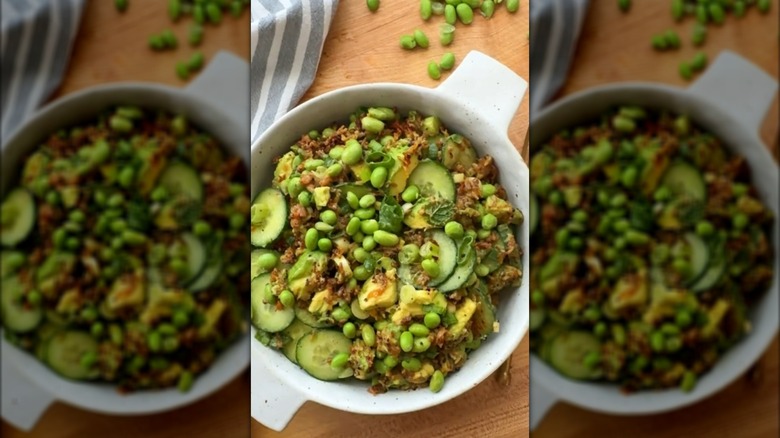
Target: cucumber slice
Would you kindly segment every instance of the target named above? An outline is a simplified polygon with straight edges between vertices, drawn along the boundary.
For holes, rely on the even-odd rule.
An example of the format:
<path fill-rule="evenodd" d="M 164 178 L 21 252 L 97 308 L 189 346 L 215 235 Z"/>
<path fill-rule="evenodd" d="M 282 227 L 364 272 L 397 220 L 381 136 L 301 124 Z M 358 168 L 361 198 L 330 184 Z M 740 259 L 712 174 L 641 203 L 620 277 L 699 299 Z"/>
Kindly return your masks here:
<path fill-rule="evenodd" d="M 353 343 L 345 336 L 339 332 L 331 330 L 316 330 L 301 337 L 296 348 L 296 358 L 299 365 L 310 375 L 320 380 L 329 381 L 338 380 L 345 370 L 334 370 L 330 365 L 333 358 L 338 355 L 344 353 L 349 354 Z"/>
<path fill-rule="evenodd" d="M 271 253 L 276 254 L 277 258 L 281 255 L 277 252 L 272 250 L 260 249 L 255 249 L 251 252 L 250 259 L 250 268 L 251 280 L 262 274 L 269 272 L 259 267 L 258 265 L 258 261 L 261 256 L 266 253 Z"/>
<path fill-rule="evenodd" d="M 305 324 L 298 319 L 295 319 L 291 325 L 281 333 L 287 338 L 282 350 L 285 356 L 292 362 L 297 364 L 296 351 L 298 341 L 304 336 L 312 332 L 315 329 Z"/>
<path fill-rule="evenodd" d="M 180 236 L 187 249 L 187 254 L 188 276 L 182 280 L 182 284 L 192 284 L 196 278 L 197 279 L 204 269 L 206 264 L 207 256 L 205 247 L 201 241 L 194 234 L 188 233 L 184 233 Z"/>
<path fill-rule="evenodd" d="M 710 250 L 702 239 L 697 235 L 693 233 L 686 233 L 684 237 L 690 249 L 691 261 L 691 275 L 689 281 L 692 283 L 697 281 L 704 273 L 709 262 L 710 254 Z"/>
<path fill-rule="evenodd" d="M 307 310 L 296 306 L 294 311 L 297 318 L 302 322 L 307 325 L 313 328 L 326 328 L 331 327 L 334 325 L 327 321 L 322 321 L 317 318 L 311 313 Z"/>
<path fill-rule="evenodd" d="M 692 292 L 701 292 L 714 287 L 721 278 L 725 272 L 726 264 L 726 260 L 722 258 L 711 264 L 709 266 L 699 279 L 695 282 L 691 288 Z"/>
<path fill-rule="evenodd" d="M 282 192 L 276 189 L 270 188 L 260 193 L 253 202 L 251 209 L 251 241 L 253 245 L 264 248 L 277 239 L 282 232 L 287 222 L 287 203 Z"/>
<path fill-rule="evenodd" d="M 450 277 L 445 282 L 438 286 L 438 289 L 443 292 L 448 292 L 453 291 L 463 286 L 473 272 L 476 265 L 476 254 L 472 250 L 467 259 L 462 263 L 458 265 Z M 440 248 L 440 256 L 441 254 L 441 246 Z"/>
<path fill-rule="evenodd" d="M 64 377 L 79 380 L 93 379 L 97 377 L 99 372 L 96 368 L 86 368 L 81 365 L 81 359 L 85 353 L 98 354 L 98 344 L 96 340 L 87 333 L 79 331 L 66 331 L 55 335 L 48 341 L 46 360 L 49 366 L 56 372 Z"/>
<path fill-rule="evenodd" d="M 570 378 L 581 380 L 589 380 L 598 377 L 598 371 L 588 367 L 584 363 L 584 359 L 589 353 L 594 352 L 600 353 L 601 347 L 599 340 L 593 335 L 587 332 L 581 331 L 572 331 L 562 333 L 554 338 L 550 347 L 550 362 L 559 372 Z"/>
<path fill-rule="evenodd" d="M 539 217 L 539 206 L 538 199 L 536 195 L 532 193 L 530 197 L 529 214 L 530 218 L 529 219 L 530 226 L 529 230 L 532 235 L 538 227 Z"/>
<path fill-rule="evenodd" d="M 222 271 L 222 261 L 220 257 L 205 266 L 199 276 L 193 280 L 191 284 L 188 287 L 189 290 L 195 292 L 204 290 L 211 286 L 219 277 Z"/>
<path fill-rule="evenodd" d="M 0 222 L 0 242 L 3 246 L 12 247 L 23 241 L 29 236 L 35 226 L 36 218 L 36 207 L 35 202 L 30 192 L 22 188 L 16 188 L 10 192 L 0 206 L 0 211 L 2 214 L 2 222 Z"/>
<path fill-rule="evenodd" d="M 252 280 L 251 285 L 251 320 L 255 327 L 269 333 L 277 333 L 287 328 L 295 318 L 295 313 L 293 309 L 285 307 L 279 308 L 274 304 L 264 303 L 264 296 L 265 287 L 270 285 L 270 274 L 264 274 Z"/>
<path fill-rule="evenodd" d="M 429 160 L 422 160 L 408 178 L 407 185 L 416 185 L 420 191 L 421 198 L 437 197 L 454 202 L 456 190 L 454 182 L 451 173 L 441 164 L 435 161 Z"/>
<path fill-rule="evenodd" d="M 494 332 L 494 327 L 496 320 L 496 310 L 490 299 L 485 293 L 478 291 L 478 300 L 479 302 L 472 320 L 472 328 L 475 338 L 483 339 Z"/>
<path fill-rule="evenodd" d="M 0 279 L 5 278 L 13 274 L 18 270 L 20 266 L 18 266 L 20 261 L 24 261 L 26 259 L 25 254 L 19 251 L 3 250 L 0 254 Z"/>
<path fill-rule="evenodd" d="M 662 185 L 668 187 L 676 197 L 685 197 L 701 201 L 705 201 L 707 196 L 707 191 L 704 179 L 700 171 L 692 165 L 682 161 L 678 161 L 671 164 L 665 172 L 662 178 Z"/>
<path fill-rule="evenodd" d="M 457 264 L 457 247 L 452 239 L 442 231 L 438 230 L 433 232 L 431 236 L 439 248 L 439 255 L 438 262 L 440 269 L 440 275 L 430 280 L 429 286 L 434 287 L 444 283 L 455 271 Z"/>
<path fill-rule="evenodd" d="M 12 276 L 3 280 L 0 290 L 0 313 L 4 325 L 10 330 L 19 333 L 23 333 L 30 332 L 38 326 L 43 318 L 43 313 L 40 307 L 33 307 L 22 304 L 25 292 L 24 287 L 18 276 Z"/>
<path fill-rule="evenodd" d="M 165 188 L 170 198 L 184 198 L 199 203 L 203 201 L 204 193 L 203 185 L 197 171 L 190 165 L 178 161 L 169 163 L 160 175 L 158 184 Z"/>

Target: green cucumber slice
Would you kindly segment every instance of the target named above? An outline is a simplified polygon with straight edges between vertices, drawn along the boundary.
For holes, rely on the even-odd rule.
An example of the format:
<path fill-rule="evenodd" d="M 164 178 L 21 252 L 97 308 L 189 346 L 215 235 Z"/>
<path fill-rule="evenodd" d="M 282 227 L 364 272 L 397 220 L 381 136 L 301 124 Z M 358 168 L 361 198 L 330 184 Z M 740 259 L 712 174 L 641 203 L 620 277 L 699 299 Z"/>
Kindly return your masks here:
<path fill-rule="evenodd" d="M 450 292 L 462 287 L 465 284 L 469 277 L 473 272 L 476 265 L 476 256 L 475 252 L 472 248 L 464 262 L 458 265 L 450 277 L 437 288 L 443 292 Z M 440 248 L 440 259 L 441 257 L 441 246 Z"/>
<path fill-rule="evenodd" d="M 206 249 L 202 242 L 193 233 L 184 233 L 180 236 L 187 249 L 187 254 L 188 276 L 182 280 L 182 284 L 191 284 L 196 280 L 205 268 L 207 259 Z"/>
<path fill-rule="evenodd" d="M 0 254 L 0 279 L 5 278 L 15 273 L 20 267 L 20 262 L 23 264 L 27 257 L 21 251 L 3 250 Z"/>
<path fill-rule="evenodd" d="M 296 358 L 299 365 L 310 375 L 320 380 L 331 381 L 339 379 L 345 370 L 334 370 L 330 365 L 333 358 L 338 355 L 344 353 L 349 354 L 353 343 L 345 336 L 339 332 L 331 330 L 316 330 L 301 337 L 296 346 Z"/>
<path fill-rule="evenodd" d="M 328 321 L 322 321 L 317 318 L 305 308 L 295 307 L 295 314 L 298 319 L 305 324 L 313 328 L 326 328 L 331 327 L 334 325 Z"/>
<path fill-rule="evenodd" d="M 178 161 L 169 163 L 159 177 L 159 185 L 165 188 L 170 198 L 185 198 L 192 201 L 200 203 L 203 201 L 204 193 L 203 185 L 197 171 L 189 165 Z"/>
<path fill-rule="evenodd" d="M 455 201 L 456 188 L 451 174 L 448 169 L 438 162 L 430 160 L 422 160 L 408 178 L 407 185 L 416 185 L 420 191 L 421 198 L 438 197 L 453 202 Z"/>
<path fill-rule="evenodd" d="M 23 333 L 30 332 L 38 326 L 43 318 L 43 313 L 40 307 L 34 307 L 28 306 L 22 303 L 25 293 L 24 286 L 18 276 L 14 275 L 3 280 L 0 290 L 0 313 L 4 326 L 10 330 L 19 333 Z"/>
<path fill-rule="evenodd" d="M 714 287 L 724 274 L 726 269 L 726 260 L 723 258 L 712 263 L 709 266 L 699 279 L 695 282 L 691 288 L 692 292 L 701 292 Z"/>
<path fill-rule="evenodd" d="M 31 234 L 36 222 L 36 206 L 32 195 L 26 189 L 20 188 L 16 188 L 10 192 L 0 206 L 0 211 L 2 215 L 2 222 L 0 222 L 0 242 L 3 246 L 10 247 L 14 246 L 25 240 Z"/>
<path fill-rule="evenodd" d="M 291 308 L 283 307 L 279 308 L 276 304 L 269 304 L 264 301 L 264 295 L 265 287 L 270 284 L 270 274 L 264 274 L 251 281 L 251 320 L 254 326 L 260 330 L 270 333 L 278 333 L 285 329 L 292 323 L 295 318 L 295 311 Z"/>
<path fill-rule="evenodd" d="M 287 206 L 287 202 L 282 192 L 276 189 L 270 188 L 260 193 L 253 202 L 251 209 L 251 241 L 254 246 L 265 248 L 280 236 L 286 224 L 288 216 Z"/>
<path fill-rule="evenodd" d="M 705 182 L 701 172 L 695 167 L 688 163 L 681 161 L 677 161 L 669 165 L 662 178 L 662 185 L 667 187 L 677 197 L 685 197 L 700 201 L 705 201 L 707 196 L 707 191 Z"/>
<path fill-rule="evenodd" d="M 442 231 L 439 230 L 432 232 L 431 236 L 439 248 L 439 255 L 438 262 L 440 269 L 440 275 L 430 280 L 429 286 L 434 287 L 444 283 L 454 272 L 456 268 L 458 255 L 457 248 L 454 241 Z"/>
<path fill-rule="evenodd" d="M 488 296 L 480 290 L 478 290 L 478 300 L 479 302 L 472 320 L 472 329 L 476 338 L 483 339 L 493 333 L 496 320 L 496 310 Z"/>
<path fill-rule="evenodd" d="M 693 233 L 686 233 L 684 237 L 690 249 L 691 263 L 691 274 L 689 282 L 694 283 L 703 275 L 708 265 L 710 256 L 710 250 L 704 241 L 697 235 Z"/>
<path fill-rule="evenodd" d="M 581 331 L 568 331 L 560 334 L 553 339 L 550 348 L 550 362 L 559 372 L 568 377 L 580 380 L 589 380 L 597 377 L 598 371 L 588 367 L 584 363 L 584 359 L 588 354 L 593 352 L 600 353 L 601 347 L 599 340 L 593 335 L 587 332 Z"/>
<path fill-rule="evenodd" d="M 281 333 L 287 338 L 282 350 L 285 356 L 292 362 L 297 364 L 296 352 L 298 340 L 304 336 L 312 332 L 315 329 L 307 325 L 298 319 L 295 319 L 291 325 Z"/>
<path fill-rule="evenodd" d="M 93 379 L 97 377 L 99 373 L 96 367 L 88 368 L 82 367 L 81 360 L 82 356 L 87 353 L 98 354 L 98 344 L 96 340 L 87 333 L 79 331 L 66 331 L 54 335 L 48 342 L 46 360 L 49 366 L 56 372 L 62 376 L 71 379 L 82 380 Z"/>
<path fill-rule="evenodd" d="M 217 258 L 205 266 L 199 276 L 193 280 L 191 284 L 188 287 L 189 290 L 195 292 L 204 290 L 211 286 L 219 277 L 222 271 L 222 262 L 221 258 Z"/>

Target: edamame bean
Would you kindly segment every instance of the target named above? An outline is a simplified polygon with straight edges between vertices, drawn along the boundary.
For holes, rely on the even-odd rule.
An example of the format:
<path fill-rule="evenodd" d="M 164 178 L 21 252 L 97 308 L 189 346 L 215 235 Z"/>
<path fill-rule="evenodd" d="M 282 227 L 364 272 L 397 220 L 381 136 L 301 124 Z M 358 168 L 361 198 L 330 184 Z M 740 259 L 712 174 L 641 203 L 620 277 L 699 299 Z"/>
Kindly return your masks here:
<path fill-rule="evenodd" d="M 147 336 L 147 345 L 150 351 L 155 352 L 160 351 L 162 344 L 162 337 L 160 333 L 156 331 L 151 331 Z"/>
<path fill-rule="evenodd" d="M 413 34 L 413 36 L 417 46 L 423 48 L 428 48 L 429 46 L 429 42 L 428 38 L 422 30 L 416 29 Z"/>
<path fill-rule="evenodd" d="M 209 21 L 215 24 L 220 24 L 222 17 L 222 12 L 220 6 L 215 3 L 207 3 L 205 6 L 205 11 Z"/>
<path fill-rule="evenodd" d="M 406 50 L 410 50 L 414 49 L 417 45 L 417 43 L 413 35 L 403 35 L 400 39 L 400 44 L 402 48 Z"/>
<path fill-rule="evenodd" d="M 210 234 L 212 230 L 208 222 L 201 220 L 197 220 L 193 225 L 193 233 L 198 236 L 202 237 Z M 113 222 L 112 227 L 113 229 Z"/>
<path fill-rule="evenodd" d="M 368 9 L 372 12 L 376 12 L 379 8 L 380 4 L 380 0 L 366 0 L 367 5 Z"/>
<path fill-rule="evenodd" d="M 374 219 L 369 219 L 361 222 L 360 229 L 363 233 L 367 235 L 375 233 L 379 228 L 378 222 Z"/>
<path fill-rule="evenodd" d="M 456 13 L 458 17 L 462 23 L 468 25 L 473 22 L 473 11 L 469 4 L 461 3 L 456 6 Z M 507 5 L 509 4 L 509 0 L 508 0 Z"/>
<path fill-rule="evenodd" d="M 593 331 L 594 334 L 599 337 L 604 337 L 606 334 L 608 329 L 606 323 L 602 321 L 600 321 L 594 326 Z"/>
<path fill-rule="evenodd" d="M 326 171 L 326 175 L 332 178 L 338 177 L 343 171 L 343 166 L 339 163 L 335 163 L 327 168 Z"/>
<path fill-rule="evenodd" d="M 117 115 L 113 115 L 109 120 L 109 125 L 111 128 L 113 130 L 120 133 L 127 133 L 133 130 L 133 126 L 132 122 L 128 119 L 124 117 Z"/>
<path fill-rule="evenodd" d="M 436 393 L 440 392 L 443 387 L 445 378 L 441 370 L 436 370 L 431 377 L 429 384 L 429 388 L 431 392 Z"/>
<path fill-rule="evenodd" d="M 455 57 L 453 53 L 451 52 L 446 52 L 442 57 L 439 63 L 439 67 L 444 70 L 450 70 L 454 67 L 455 63 Z"/>
<path fill-rule="evenodd" d="M 374 206 L 376 202 L 376 198 L 375 196 L 371 194 L 367 194 L 360 198 L 360 199 L 359 203 L 360 207 L 365 208 L 373 207 Z"/>
<path fill-rule="evenodd" d="M 181 392 L 186 392 L 190 390 L 194 382 L 194 376 L 192 372 L 185 370 L 180 374 L 179 379 L 177 383 L 177 389 Z"/>
<path fill-rule="evenodd" d="M 311 204 L 311 194 L 307 191 L 303 191 L 298 195 L 297 199 L 300 204 L 305 207 L 309 207 Z"/>
<path fill-rule="evenodd" d="M 407 352 L 407 353 L 412 351 L 414 347 L 414 335 L 409 331 L 405 331 L 400 335 L 399 344 L 403 352 Z"/>
<path fill-rule="evenodd" d="M 680 387 L 682 391 L 688 392 L 692 391 L 696 385 L 697 381 L 697 377 L 695 373 L 691 371 L 685 371 L 681 379 Z"/>
<path fill-rule="evenodd" d="M 430 19 L 432 15 L 432 1 L 430 0 L 421 0 L 420 5 L 420 14 L 422 19 L 426 21 Z"/>
<path fill-rule="evenodd" d="M 172 315 L 172 322 L 176 327 L 181 328 L 186 327 L 189 323 L 189 316 L 187 312 L 183 310 L 179 309 L 174 311 Z"/>
<path fill-rule="evenodd" d="M 358 141 L 353 139 L 351 139 L 346 142 L 344 151 L 342 155 L 341 160 L 346 164 L 350 166 L 354 165 L 358 163 L 362 160 L 363 156 L 362 157 L 363 152 L 362 147 Z"/>
<path fill-rule="evenodd" d="M 334 211 L 330 210 L 324 210 L 320 215 L 320 219 L 324 222 L 329 225 L 334 225 L 336 224 L 338 220 L 338 216 L 337 215 Z"/>
<path fill-rule="evenodd" d="M 491 196 L 496 195 L 495 194 L 497 190 L 495 186 L 496 185 L 484 183 L 486 184 L 481 184 L 480 190 L 480 194 L 482 198 L 487 198 Z"/>
<path fill-rule="evenodd" d="M 416 353 L 421 353 L 425 352 L 430 348 L 431 344 L 430 340 L 426 337 L 422 337 L 424 338 L 418 338 L 414 340 L 414 344 L 413 351 Z"/>
<path fill-rule="evenodd" d="M 339 307 L 332 311 L 331 315 L 336 321 L 341 322 L 348 320 L 350 316 L 349 312 Z"/>
<path fill-rule="evenodd" d="M 378 230 L 373 232 L 373 238 L 379 245 L 387 247 L 391 247 L 395 246 L 399 243 L 400 239 L 397 235 L 392 233 L 381 230 Z"/>
<path fill-rule="evenodd" d="M 464 230 L 463 226 L 459 223 L 455 221 L 451 221 L 446 223 L 444 228 L 445 232 L 448 236 L 455 238 L 461 238 L 464 234 Z"/>
<path fill-rule="evenodd" d="M 437 262 L 432 259 L 426 259 L 421 262 L 422 269 L 431 277 L 436 279 L 440 274 L 440 268 Z"/>
<path fill-rule="evenodd" d="M 696 224 L 696 230 L 697 234 L 703 237 L 707 237 L 712 235 L 716 231 L 712 223 L 706 220 L 702 220 Z"/>
<path fill-rule="evenodd" d="M 202 42 L 204 33 L 203 26 L 197 23 L 196 23 L 189 27 L 188 41 L 191 46 L 195 47 L 199 46 Z"/>
<path fill-rule="evenodd" d="M 414 323 L 409 326 L 408 331 L 416 337 L 425 337 L 429 335 L 430 331 L 425 325 L 418 323 Z"/>
<path fill-rule="evenodd" d="M 383 360 L 383 362 L 388 369 L 389 370 L 390 370 L 397 366 L 399 362 L 398 358 L 395 357 L 391 355 L 387 355 Z"/>
<path fill-rule="evenodd" d="M 672 0 L 671 8 L 672 16 L 676 21 L 680 21 L 683 17 L 685 13 L 684 6 L 684 0 Z"/>
<path fill-rule="evenodd" d="M 451 4 L 447 4 L 445 7 L 444 12 L 445 22 L 451 25 L 455 25 L 455 24 L 457 20 L 457 12 L 455 6 Z"/>
<path fill-rule="evenodd" d="M 289 290 L 283 290 L 279 295 L 279 301 L 285 306 L 283 307 L 291 308 L 294 306 L 295 302 L 295 297 L 293 293 Z"/>
<path fill-rule="evenodd" d="M 339 370 L 343 369 L 347 366 L 349 359 L 349 353 L 338 353 L 331 361 L 331 368 L 335 370 Z"/>
<path fill-rule="evenodd" d="M 765 14 L 769 12 L 771 5 L 771 0 L 758 0 L 757 2 L 757 6 L 759 10 L 762 14 Z"/>
<path fill-rule="evenodd" d="M 336 146 L 331 149 L 328 153 L 329 156 L 335 160 L 340 160 L 343 154 L 344 150 L 344 148 L 340 146 Z M 323 133 L 325 132 L 324 130 Z"/>
<path fill-rule="evenodd" d="M 376 212 L 377 211 L 373 208 L 369 208 L 365 209 L 360 209 L 356 210 L 354 214 L 358 218 L 362 220 L 367 220 L 373 218 Z"/>
<path fill-rule="evenodd" d="M 411 372 L 415 372 L 419 371 L 422 367 L 422 364 L 420 360 L 416 358 L 411 358 L 402 361 L 402 367 L 406 370 Z"/>
<path fill-rule="evenodd" d="M 487 276 L 490 272 L 489 273 L 489 268 L 485 265 L 481 263 L 476 266 L 474 271 L 477 276 L 479 277 L 483 277 Z"/>
<path fill-rule="evenodd" d="M 740 213 L 736 213 L 732 219 L 732 224 L 735 229 L 739 230 L 743 229 L 748 225 L 749 221 L 749 219 L 747 215 L 743 213 L 739 212 Z"/>
<path fill-rule="evenodd" d="M 480 10 L 482 15 L 487 19 L 489 19 L 494 15 L 495 7 L 495 2 L 492 0 L 485 0 L 480 6 Z"/>
<path fill-rule="evenodd" d="M 342 328 L 343 333 L 346 337 L 350 339 L 354 339 L 356 337 L 357 333 L 357 329 L 354 323 L 350 322 L 346 322 Z"/>
<path fill-rule="evenodd" d="M 442 46 L 447 46 L 451 45 L 454 40 L 454 30 L 447 32 L 443 31 L 440 31 L 439 37 L 440 43 Z"/>
<path fill-rule="evenodd" d="M 699 46 L 703 45 L 706 41 L 707 35 L 707 30 L 706 26 L 705 26 L 700 23 L 695 23 L 692 29 L 692 36 L 691 38 L 694 45 Z"/>
<path fill-rule="evenodd" d="M 647 245 L 650 241 L 650 236 L 642 232 L 630 229 L 625 233 L 624 237 L 629 244 L 634 245 Z"/>
<path fill-rule="evenodd" d="M 128 0 L 116 0 L 114 1 L 115 7 L 119 12 L 123 12 L 127 9 L 128 5 Z"/>
<path fill-rule="evenodd" d="M 664 34 L 664 38 L 666 39 L 668 47 L 674 49 L 680 48 L 681 43 L 679 35 L 675 31 L 671 30 L 667 30 Z"/>
<path fill-rule="evenodd" d="M 418 187 L 414 185 L 410 185 L 402 192 L 401 196 L 404 201 L 411 203 L 416 201 L 419 195 L 419 191 Z"/>
<path fill-rule="evenodd" d="M 322 237 L 324 238 L 320 238 L 317 242 L 317 248 L 321 251 L 326 252 L 326 253 L 331 251 L 333 244 L 332 246 L 332 242 L 329 238 L 325 237 Z"/>
<path fill-rule="evenodd" d="M 717 2 L 710 2 L 708 7 L 710 16 L 713 22 L 719 25 L 723 24 L 725 17 L 725 12 L 722 6 Z"/>
<path fill-rule="evenodd" d="M 519 10 L 520 0 L 506 0 L 506 8 L 508 12 L 513 13 L 517 12 Z"/>
<path fill-rule="evenodd" d="M 618 0 L 618 5 L 621 11 L 624 12 L 628 12 L 630 9 L 632 4 L 631 0 Z"/>
<path fill-rule="evenodd" d="M 708 61 L 706 53 L 700 51 L 695 54 L 691 62 L 691 68 L 695 71 L 699 71 L 703 70 L 706 66 Z"/>
<path fill-rule="evenodd" d="M 388 173 L 387 169 L 384 167 L 376 167 L 372 172 L 370 178 L 371 185 L 376 188 L 380 188 L 383 187 L 387 179 Z"/>
<path fill-rule="evenodd" d="M 481 223 L 483 229 L 488 230 L 492 229 L 496 227 L 498 221 L 495 215 L 488 213 L 489 214 L 485 214 L 482 218 Z"/>
<path fill-rule="evenodd" d="M 369 324 L 363 324 L 361 331 L 362 337 L 367 346 L 372 347 L 376 344 L 376 333 L 373 327 Z"/>
<path fill-rule="evenodd" d="M 591 351 L 584 357 L 583 362 L 584 365 L 589 368 L 595 368 L 601 361 L 601 356 L 599 352 L 595 351 Z"/>
<path fill-rule="evenodd" d="M 312 251 L 317 249 L 319 237 L 319 234 L 317 230 L 311 227 L 306 233 L 304 238 L 304 242 L 307 249 Z"/>
<path fill-rule="evenodd" d="M 613 128 L 620 132 L 629 133 L 633 132 L 636 128 L 636 123 L 632 119 L 618 115 L 613 118 L 612 123 Z"/>
<path fill-rule="evenodd" d="M 375 118 L 370 116 L 366 116 L 361 119 L 361 125 L 364 130 L 368 132 L 373 134 L 377 134 L 381 133 L 385 126 L 384 122 Z"/>
<path fill-rule="evenodd" d="M 363 239 L 362 243 L 362 247 L 366 250 L 371 252 L 376 246 L 376 242 L 373 236 L 367 236 Z"/>
<path fill-rule="evenodd" d="M 678 70 L 680 75 L 683 79 L 688 80 L 692 79 L 693 75 L 693 71 L 692 67 L 690 63 L 686 61 L 684 61 L 679 64 Z"/>
<path fill-rule="evenodd" d="M 97 362 L 98 358 L 96 352 L 92 351 L 88 351 L 81 356 L 80 360 L 80 364 L 83 368 L 87 369 L 91 369 Z"/>
<path fill-rule="evenodd" d="M 675 315 L 675 322 L 679 327 L 684 328 L 689 327 L 693 320 L 691 314 L 687 310 L 683 309 L 679 309 Z"/>
<path fill-rule="evenodd" d="M 441 78 L 441 71 L 438 65 L 435 61 L 431 61 L 428 65 L 427 70 L 429 77 L 435 80 L 437 80 Z"/>
<path fill-rule="evenodd" d="M 441 316 L 434 312 L 428 312 L 424 318 L 424 325 L 429 329 L 434 329 L 440 326 L 441 320 Z"/>
<path fill-rule="evenodd" d="M 616 344 L 620 346 L 625 345 L 627 339 L 625 329 L 622 325 L 614 324 L 611 328 L 612 333 L 612 337 Z"/>
<path fill-rule="evenodd" d="M 621 182 L 624 186 L 628 188 L 632 188 L 636 183 L 639 177 L 639 173 L 636 167 L 630 166 L 623 170 L 621 174 Z"/>
<path fill-rule="evenodd" d="M 275 253 L 268 252 L 260 255 L 257 260 L 257 266 L 266 271 L 269 271 L 275 268 L 277 264 L 279 259 Z"/>
<path fill-rule="evenodd" d="M 709 21 L 709 17 L 708 10 L 706 4 L 699 3 L 696 7 L 695 12 L 697 20 L 700 24 L 706 25 Z"/>
<path fill-rule="evenodd" d="M 346 227 L 346 233 L 350 236 L 354 236 L 355 233 L 360 230 L 361 224 L 361 220 L 357 217 L 352 217 L 348 223 Z"/>
<path fill-rule="evenodd" d="M 663 351 L 665 343 L 665 338 L 663 333 L 659 331 L 656 331 L 650 334 L 650 345 L 653 350 L 657 352 Z"/>
<path fill-rule="evenodd" d="M 540 290 L 534 290 L 531 295 L 531 297 L 532 301 L 535 305 L 540 306 L 544 304 L 545 298 L 544 292 Z"/>
<path fill-rule="evenodd" d="M 178 77 L 182 80 L 186 80 L 188 79 L 190 75 L 190 71 L 188 67 L 187 63 L 186 63 L 182 61 L 178 61 L 175 65 L 175 71 Z"/>

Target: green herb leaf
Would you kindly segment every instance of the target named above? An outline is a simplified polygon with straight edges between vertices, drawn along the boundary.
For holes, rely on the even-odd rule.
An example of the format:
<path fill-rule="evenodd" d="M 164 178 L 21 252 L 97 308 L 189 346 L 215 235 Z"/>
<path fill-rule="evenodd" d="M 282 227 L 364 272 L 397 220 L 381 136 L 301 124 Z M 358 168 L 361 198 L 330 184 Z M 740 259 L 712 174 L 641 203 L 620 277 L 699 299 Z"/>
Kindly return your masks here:
<path fill-rule="evenodd" d="M 395 233 L 400 233 L 402 230 L 403 210 L 394 197 L 390 196 L 385 196 L 379 210 L 379 229 L 385 231 Z"/>

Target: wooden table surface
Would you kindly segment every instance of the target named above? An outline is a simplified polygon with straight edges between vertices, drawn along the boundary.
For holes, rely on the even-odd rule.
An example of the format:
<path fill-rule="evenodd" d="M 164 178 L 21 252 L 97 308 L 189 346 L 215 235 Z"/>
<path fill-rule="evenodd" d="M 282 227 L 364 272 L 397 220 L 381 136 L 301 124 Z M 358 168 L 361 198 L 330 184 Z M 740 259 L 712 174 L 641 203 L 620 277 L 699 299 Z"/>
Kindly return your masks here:
<path fill-rule="evenodd" d="M 175 74 L 174 66 L 177 60 L 186 60 L 195 51 L 185 42 L 190 22 L 189 18 L 173 25 L 167 17 L 167 2 L 158 0 L 130 0 L 130 6 L 124 14 L 118 14 L 110 0 L 94 0 L 87 2 L 67 72 L 63 82 L 53 97 L 61 96 L 97 84 L 119 81 L 147 81 L 179 86 L 186 85 Z M 195 404 L 171 412 L 143 417 L 121 417 L 86 412 L 61 403 L 52 405 L 30 433 L 23 433 L 2 421 L 3 438 L 32 437 L 52 438 L 113 437 L 146 437 L 150 438 L 199 437 L 249 437 L 249 370 L 212 396 Z M 248 8 L 241 18 L 234 18 L 227 13 L 220 27 L 208 26 L 201 49 L 208 61 L 217 50 L 226 49 L 249 60 L 249 13 Z M 158 33 L 168 27 L 179 37 L 179 47 L 177 51 L 153 52 L 146 46 L 149 35 Z"/>
<path fill-rule="evenodd" d="M 761 438 L 778 436 L 778 377 L 780 370 L 778 363 L 778 337 L 752 371 L 714 396 L 698 404 L 672 413 L 642 417 L 617 417 L 594 413 L 562 403 L 554 407 L 533 434 L 534 438 L 600 437 L 605 438 L 630 436 L 634 438 L 693 437 L 718 437 Z M 669 1 L 635 1 L 632 10 L 626 15 L 620 13 L 614 1 L 594 0 L 591 4 L 568 81 L 559 95 L 563 96 L 599 84 L 628 80 L 640 80 L 660 82 L 683 86 L 687 83 L 676 73 L 680 60 L 691 58 L 695 50 L 689 42 L 692 19 L 679 24 L 674 23 L 669 12 Z M 741 20 L 730 18 L 722 28 L 709 28 L 708 43 L 702 48 L 712 60 L 722 49 L 731 49 L 765 69 L 771 76 L 778 77 L 778 3 L 774 2 L 770 16 L 761 16 L 754 10 Z M 677 52 L 658 53 L 649 48 L 652 35 L 670 28 L 679 31 L 684 46 Z M 760 132 L 764 142 L 777 154 L 778 126 L 778 105 L 777 98 Z"/>
<path fill-rule="evenodd" d="M 528 15 L 527 2 L 522 2 L 521 10 L 513 16 L 501 7 L 490 21 L 477 16 L 471 26 L 458 26 L 454 43 L 446 49 L 438 44 L 438 29 L 443 20 L 440 16 L 426 23 L 419 18 L 418 1 L 385 1 L 375 15 L 368 11 L 363 0 L 342 0 L 327 38 L 317 76 L 303 100 L 343 86 L 368 82 L 401 82 L 433 87 L 440 83 L 429 78 L 426 72 L 427 62 L 438 59 L 446 51 L 452 51 L 460 61 L 470 50 L 480 50 L 507 65 L 522 77 L 528 80 Z M 528 344 L 525 340 L 513 355 L 511 387 L 501 387 L 491 378 L 470 392 L 445 404 L 420 412 L 396 416 L 376 417 L 346 413 L 312 403 L 306 403 L 283 433 L 273 432 L 252 420 L 252 438 L 402 437 L 522 437 L 528 435 Z M 528 99 L 527 94 L 510 127 L 510 139 L 518 149 L 522 147 L 528 125 Z M 411 33 L 416 28 L 423 30 L 432 42 L 427 50 L 403 51 L 399 46 L 399 35 Z"/>

